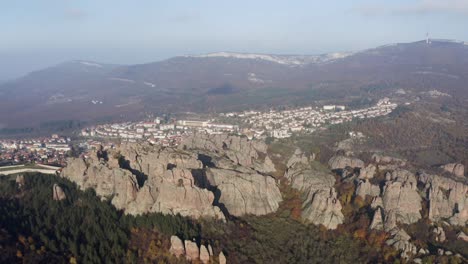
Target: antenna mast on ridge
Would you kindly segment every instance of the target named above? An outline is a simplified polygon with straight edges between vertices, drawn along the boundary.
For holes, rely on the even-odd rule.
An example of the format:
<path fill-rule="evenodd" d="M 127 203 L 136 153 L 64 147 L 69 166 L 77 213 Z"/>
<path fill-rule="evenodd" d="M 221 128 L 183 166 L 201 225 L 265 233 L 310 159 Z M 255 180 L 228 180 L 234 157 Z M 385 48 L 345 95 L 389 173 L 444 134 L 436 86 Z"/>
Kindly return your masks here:
<path fill-rule="evenodd" d="M 430 37 L 429 39 L 429 34 L 427 31 L 426 36 L 426 44 L 431 44 Z"/>

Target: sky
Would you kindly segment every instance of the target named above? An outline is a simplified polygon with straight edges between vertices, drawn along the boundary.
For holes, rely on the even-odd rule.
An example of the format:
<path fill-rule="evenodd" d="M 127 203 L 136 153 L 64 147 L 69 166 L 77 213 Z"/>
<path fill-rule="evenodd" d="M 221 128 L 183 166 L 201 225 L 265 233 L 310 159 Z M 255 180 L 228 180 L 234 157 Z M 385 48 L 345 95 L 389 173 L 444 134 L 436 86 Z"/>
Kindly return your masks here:
<path fill-rule="evenodd" d="M 286 54 L 317 54 L 341 51 L 356 51 L 390 43 L 418 41 L 425 38 L 426 32 L 432 37 L 468 41 L 468 0 L 330 0 L 326 1 L 304 0 L 180 0 L 31 0 L 0 0 L 0 81 L 19 77 L 29 72 L 70 60 L 87 60 L 105 63 L 132 64 L 151 62 L 165 59 L 173 56 L 223 51 Z"/>

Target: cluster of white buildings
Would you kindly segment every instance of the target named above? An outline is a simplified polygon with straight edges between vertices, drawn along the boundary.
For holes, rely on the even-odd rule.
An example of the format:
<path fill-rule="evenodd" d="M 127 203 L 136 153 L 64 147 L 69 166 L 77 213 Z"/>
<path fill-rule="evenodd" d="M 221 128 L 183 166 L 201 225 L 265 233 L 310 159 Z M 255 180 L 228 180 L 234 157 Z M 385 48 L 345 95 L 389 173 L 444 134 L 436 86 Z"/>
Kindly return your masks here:
<path fill-rule="evenodd" d="M 112 124 L 106 124 L 84 129 L 81 132 L 81 136 L 88 137 L 115 138 L 130 142 L 142 141 L 146 140 L 153 144 L 172 145 L 176 145 L 180 141 L 180 137 L 186 134 L 196 131 L 211 134 L 230 133 L 238 131 L 238 126 L 227 124 L 214 123 L 210 121 L 202 120 L 180 120 L 169 123 L 162 123 L 160 119 L 158 118 L 152 121 L 116 123 Z"/>
<path fill-rule="evenodd" d="M 397 104 L 391 102 L 387 97 L 378 101 L 376 105 L 366 108 L 354 110 L 346 110 L 345 106 L 335 105 L 326 105 L 321 108 L 315 107 L 305 107 L 280 111 L 271 110 L 267 112 L 247 111 L 239 113 L 228 113 L 220 115 L 227 117 L 234 117 L 241 118 L 242 121 L 248 124 L 251 129 L 248 133 L 256 137 L 266 133 L 269 136 L 277 138 L 286 138 L 291 136 L 295 132 L 299 132 L 310 133 L 323 126 L 333 124 L 338 124 L 356 119 L 372 118 L 389 114 L 397 107 Z"/>

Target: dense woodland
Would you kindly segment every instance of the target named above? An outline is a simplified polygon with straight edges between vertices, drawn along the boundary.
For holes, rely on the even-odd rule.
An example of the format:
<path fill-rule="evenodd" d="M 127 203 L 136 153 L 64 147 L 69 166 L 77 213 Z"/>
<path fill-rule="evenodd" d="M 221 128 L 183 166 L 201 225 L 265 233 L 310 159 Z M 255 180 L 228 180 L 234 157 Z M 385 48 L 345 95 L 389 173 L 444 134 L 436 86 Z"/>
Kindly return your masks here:
<path fill-rule="evenodd" d="M 303 224 L 294 217 L 286 204 L 276 214 L 262 217 L 247 217 L 243 219 L 233 219 L 226 223 L 221 223 L 205 220 L 195 221 L 178 216 L 167 216 L 156 214 L 135 217 L 125 215 L 114 208 L 110 203 L 100 200 L 92 190 L 82 191 L 78 190 L 75 184 L 57 176 L 30 174 L 25 177 L 27 183 L 19 189 L 14 177 L 1 176 L 0 181 L 0 231 L 0 262 L 5 263 L 25 262 L 62 263 L 138 263 L 142 262 L 175 263 L 184 263 L 183 259 L 177 259 L 168 253 L 170 236 L 175 234 L 185 239 L 195 238 L 198 243 L 208 243 L 212 245 L 216 254 L 223 250 L 227 255 L 229 260 L 235 263 L 346 263 L 382 261 L 384 256 L 378 252 L 383 248 L 373 247 L 364 239 L 360 239 L 351 233 L 326 231 L 316 226 Z M 54 183 L 60 184 L 68 197 L 62 201 L 53 201 L 52 196 L 52 187 Z M 388 251 L 388 260 L 393 259 L 397 252 Z"/>

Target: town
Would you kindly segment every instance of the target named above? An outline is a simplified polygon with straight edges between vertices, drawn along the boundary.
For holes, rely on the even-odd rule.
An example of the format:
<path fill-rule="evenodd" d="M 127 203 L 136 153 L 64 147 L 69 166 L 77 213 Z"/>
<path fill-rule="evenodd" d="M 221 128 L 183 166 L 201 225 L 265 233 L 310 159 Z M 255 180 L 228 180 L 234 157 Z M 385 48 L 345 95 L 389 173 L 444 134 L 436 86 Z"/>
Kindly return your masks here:
<path fill-rule="evenodd" d="M 135 122 L 129 122 L 98 125 L 82 129 L 79 133 L 73 150 L 70 138 L 60 136 L 55 134 L 47 138 L 16 140 L 0 140 L 0 165 L 11 165 L 29 163 L 63 166 L 66 164 L 66 157 L 70 155 L 72 150 L 78 153 L 73 154 L 85 156 L 88 152 L 101 146 L 111 147 L 115 144 L 126 142 L 139 142 L 143 141 L 164 146 L 177 146 L 184 136 L 193 133 L 205 133 L 210 134 L 231 133 L 245 136 L 249 138 L 286 138 L 291 136 L 295 133 L 312 133 L 320 128 L 357 119 L 372 118 L 389 114 L 397 107 L 397 103 L 392 103 L 387 97 L 378 101 L 376 105 L 366 108 L 351 110 L 346 110 L 346 106 L 338 105 L 311 106 L 285 110 L 253 111 L 222 113 L 215 117 L 205 120 L 172 120 L 165 121 L 161 118 Z"/>

